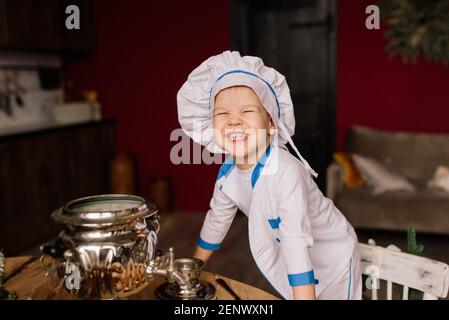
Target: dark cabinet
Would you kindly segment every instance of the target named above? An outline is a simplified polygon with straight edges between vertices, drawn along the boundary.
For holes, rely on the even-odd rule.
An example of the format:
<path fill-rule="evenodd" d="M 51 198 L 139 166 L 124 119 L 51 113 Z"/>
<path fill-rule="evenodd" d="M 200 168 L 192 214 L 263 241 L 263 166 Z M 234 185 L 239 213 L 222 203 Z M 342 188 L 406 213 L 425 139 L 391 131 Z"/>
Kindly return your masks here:
<path fill-rule="evenodd" d="M 60 0 L 0 0 L 0 48 L 6 49 L 21 50 L 45 51 L 52 52 L 58 51 L 81 52 L 87 52 L 92 50 L 94 45 L 93 1 L 85 0 L 76 0 L 72 1 Z M 80 13 L 80 29 L 67 30 L 65 22 L 69 14 L 66 14 L 66 8 L 70 5 L 74 5 L 78 6 Z"/>
<path fill-rule="evenodd" d="M 55 236 L 60 228 L 49 217 L 50 213 L 71 200 L 85 196 L 109 193 L 109 162 L 115 154 L 115 123 L 111 120 L 99 122 L 6 137 L 0 137 L 0 246 L 7 255 L 14 255 L 29 249 Z"/>

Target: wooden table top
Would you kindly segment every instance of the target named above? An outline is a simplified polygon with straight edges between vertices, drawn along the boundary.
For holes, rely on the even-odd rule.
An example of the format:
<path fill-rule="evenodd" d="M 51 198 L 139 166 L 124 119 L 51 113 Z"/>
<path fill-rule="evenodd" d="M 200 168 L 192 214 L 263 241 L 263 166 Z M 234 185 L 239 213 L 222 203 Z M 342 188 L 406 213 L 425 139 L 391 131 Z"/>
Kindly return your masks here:
<path fill-rule="evenodd" d="M 6 259 L 4 288 L 10 292 L 15 292 L 19 300 L 71 300 L 76 298 L 63 289 L 57 291 L 50 287 L 45 274 L 46 272 L 41 265 L 38 258 L 27 256 L 21 257 L 14 257 Z M 221 278 L 229 285 L 242 300 L 279 300 L 275 296 L 262 290 L 227 277 L 203 271 L 200 278 L 212 284 L 216 289 L 216 294 L 215 299 L 220 300 L 233 300 L 232 295 L 216 282 L 216 279 Z M 138 293 L 127 298 L 129 299 L 142 300 L 154 300 L 158 299 L 155 294 L 155 289 L 166 281 L 163 277 L 155 277 L 151 283 Z"/>

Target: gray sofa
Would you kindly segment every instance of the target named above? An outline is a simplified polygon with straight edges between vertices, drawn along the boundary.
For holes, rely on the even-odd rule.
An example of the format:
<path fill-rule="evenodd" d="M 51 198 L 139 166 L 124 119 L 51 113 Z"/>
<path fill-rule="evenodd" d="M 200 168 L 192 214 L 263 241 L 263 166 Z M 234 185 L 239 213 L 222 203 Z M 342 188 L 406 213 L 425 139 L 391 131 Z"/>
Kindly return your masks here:
<path fill-rule="evenodd" d="M 437 166 L 442 165 L 449 166 L 449 135 L 396 132 L 389 132 L 355 125 L 348 130 L 345 142 L 345 151 L 375 158 L 391 169 L 405 177 L 417 187 L 417 193 L 403 192 L 392 192 L 373 196 L 367 187 L 356 189 L 347 189 L 343 187 L 341 167 L 336 163 L 332 163 L 327 170 L 327 195 L 347 218 L 355 228 L 361 228 L 391 230 L 406 230 L 410 225 L 419 232 L 445 234 L 449 234 L 449 193 L 428 188 L 427 183 L 433 176 Z"/>

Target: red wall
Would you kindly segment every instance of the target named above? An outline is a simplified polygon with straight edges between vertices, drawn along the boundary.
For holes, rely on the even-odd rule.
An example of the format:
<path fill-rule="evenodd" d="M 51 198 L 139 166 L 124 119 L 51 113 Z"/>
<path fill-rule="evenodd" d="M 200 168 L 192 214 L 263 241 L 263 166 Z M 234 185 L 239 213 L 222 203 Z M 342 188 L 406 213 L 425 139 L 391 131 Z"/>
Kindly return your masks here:
<path fill-rule="evenodd" d="M 368 5 L 377 3 L 372 0 L 339 0 L 338 47 L 337 130 L 338 147 L 342 148 L 346 129 L 353 124 L 360 124 L 384 129 L 435 132 L 449 132 L 449 67 L 421 60 L 415 65 L 404 65 L 398 56 L 393 60 L 389 59 L 387 54 L 383 50 L 387 42 L 383 35 L 383 30 L 366 30 L 365 25 L 365 9 Z"/>
<path fill-rule="evenodd" d="M 176 207 L 183 210 L 205 210 L 208 206 L 218 168 L 210 165 L 172 165 L 170 159 L 170 149 L 175 143 L 169 141 L 171 130 L 180 127 L 177 120 L 176 93 L 191 71 L 210 55 L 221 53 L 229 48 L 229 12 L 228 1 L 197 0 L 193 1 L 149 1 L 115 2 L 112 6 L 110 1 L 95 0 L 96 33 L 96 50 L 93 55 L 82 59 L 78 58 L 67 61 L 67 78 L 73 83 L 72 98 L 77 98 L 82 91 L 88 89 L 97 89 L 105 117 L 116 117 L 118 121 L 118 150 L 135 152 L 139 159 L 139 176 L 140 194 L 146 197 L 148 180 L 153 176 L 170 175 L 175 183 Z"/>
<path fill-rule="evenodd" d="M 74 95 L 86 89 L 97 89 L 106 116 L 118 118 L 118 146 L 120 150 L 135 152 L 139 158 L 139 176 L 140 194 L 146 196 L 148 179 L 153 176 L 170 175 L 175 183 L 176 207 L 181 210 L 192 211 L 203 211 L 207 209 L 218 166 L 198 165 L 173 166 L 168 155 L 174 143 L 169 141 L 170 132 L 178 127 L 176 107 L 176 93 L 190 72 L 206 58 L 229 48 L 229 2 L 224 0 L 219 1 L 199 0 L 194 2 L 182 1 L 137 1 L 129 4 L 96 0 L 96 51 L 91 57 L 70 60 L 67 64 L 67 78 L 76 86 L 71 90 Z M 345 131 L 351 124 L 361 124 L 384 129 L 438 132 L 449 132 L 449 68 L 423 61 L 405 67 L 397 57 L 391 61 L 383 50 L 386 43 L 382 31 L 365 29 L 365 7 L 377 1 L 371 0 L 339 0 L 338 34 L 337 147 L 342 148 Z"/>

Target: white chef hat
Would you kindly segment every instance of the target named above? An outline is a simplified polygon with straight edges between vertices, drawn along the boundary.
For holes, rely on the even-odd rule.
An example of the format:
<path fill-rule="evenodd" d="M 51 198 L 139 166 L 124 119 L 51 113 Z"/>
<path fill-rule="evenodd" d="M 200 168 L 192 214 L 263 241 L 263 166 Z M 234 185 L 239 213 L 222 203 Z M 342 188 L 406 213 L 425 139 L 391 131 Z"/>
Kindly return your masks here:
<path fill-rule="evenodd" d="M 284 76 L 272 68 L 265 66 L 261 58 L 250 56 L 241 57 L 240 53 L 236 51 L 226 51 L 221 54 L 210 57 L 190 73 L 187 80 L 177 93 L 178 119 L 184 132 L 196 142 L 204 146 L 212 153 L 226 153 L 226 151 L 216 144 L 213 134 L 213 123 L 212 118 L 215 96 L 223 89 L 235 86 L 248 86 L 254 91 L 273 120 L 276 127 L 279 131 L 278 138 L 278 145 L 284 145 L 288 142 L 306 167 L 313 176 L 317 178 L 317 173 L 313 170 L 297 149 L 291 138 L 294 134 L 295 126 L 294 110 L 289 88 Z"/>

